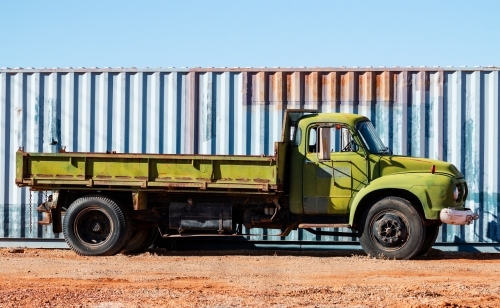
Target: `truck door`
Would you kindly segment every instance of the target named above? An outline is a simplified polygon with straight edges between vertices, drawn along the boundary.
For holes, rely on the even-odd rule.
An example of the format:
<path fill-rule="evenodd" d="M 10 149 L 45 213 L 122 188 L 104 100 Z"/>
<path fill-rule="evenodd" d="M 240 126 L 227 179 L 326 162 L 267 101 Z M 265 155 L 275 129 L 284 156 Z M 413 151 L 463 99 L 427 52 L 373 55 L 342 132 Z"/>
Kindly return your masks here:
<path fill-rule="evenodd" d="M 355 142 L 348 126 L 340 124 L 316 125 L 308 128 L 308 145 L 303 166 L 303 208 L 305 214 L 347 214 L 350 200 L 367 182 L 366 162 L 364 158 L 364 152 Z"/>

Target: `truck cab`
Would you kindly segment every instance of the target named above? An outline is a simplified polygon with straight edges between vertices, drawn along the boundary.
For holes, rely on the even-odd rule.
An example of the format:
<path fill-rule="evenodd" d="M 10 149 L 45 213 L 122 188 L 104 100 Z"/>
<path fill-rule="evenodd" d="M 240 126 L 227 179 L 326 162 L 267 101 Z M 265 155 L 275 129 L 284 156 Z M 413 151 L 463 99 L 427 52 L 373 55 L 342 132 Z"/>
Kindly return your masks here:
<path fill-rule="evenodd" d="M 478 217 L 464 206 L 468 191 L 464 176 L 450 163 L 430 159 L 393 155 L 390 149 L 383 143 L 369 119 L 360 115 L 336 113 L 332 114 L 310 112 L 303 112 L 299 118 L 290 125 L 290 212 L 306 217 L 326 215 L 345 222 L 344 226 L 357 230 L 364 250 L 373 255 L 382 255 L 398 258 L 417 255 L 427 251 L 436 239 L 439 227 L 443 222 L 464 225 L 470 223 Z M 422 239 L 412 243 L 414 233 Z"/>
<path fill-rule="evenodd" d="M 368 162 L 369 156 L 361 140 L 356 140 L 361 137 L 356 132 L 356 125 L 368 119 L 359 116 L 343 114 L 319 114 L 305 116 L 301 119 L 294 133 L 291 153 L 292 171 L 290 197 L 291 195 L 291 212 L 308 215 L 312 214 L 345 215 L 349 213 L 349 205 L 353 196 L 368 184 L 374 170 L 369 170 L 370 166 Z M 296 169 L 295 166 L 302 166 Z"/>

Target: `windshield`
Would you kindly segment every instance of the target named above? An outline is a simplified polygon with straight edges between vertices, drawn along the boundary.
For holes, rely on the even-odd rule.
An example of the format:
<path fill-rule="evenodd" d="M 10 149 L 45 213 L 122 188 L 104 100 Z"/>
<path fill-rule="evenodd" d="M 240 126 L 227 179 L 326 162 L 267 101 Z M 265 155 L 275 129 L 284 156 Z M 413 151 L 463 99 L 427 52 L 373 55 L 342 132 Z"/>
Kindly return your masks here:
<path fill-rule="evenodd" d="M 369 152 L 378 154 L 389 153 L 389 149 L 385 146 L 377 133 L 373 125 L 369 120 L 364 122 L 360 122 L 355 126 L 358 131 Z"/>

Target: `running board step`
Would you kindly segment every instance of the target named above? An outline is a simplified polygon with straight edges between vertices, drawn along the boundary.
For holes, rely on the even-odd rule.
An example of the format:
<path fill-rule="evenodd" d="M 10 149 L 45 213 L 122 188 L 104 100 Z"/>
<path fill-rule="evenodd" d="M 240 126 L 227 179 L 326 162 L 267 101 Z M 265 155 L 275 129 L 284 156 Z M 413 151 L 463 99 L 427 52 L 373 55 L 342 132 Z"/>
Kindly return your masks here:
<path fill-rule="evenodd" d="M 311 228 L 302 228 L 302 229 L 315 235 L 335 236 L 352 237 L 360 237 L 360 234 L 356 232 L 344 232 L 330 231 L 326 231 L 318 230 Z"/>
<path fill-rule="evenodd" d="M 301 223 L 303 224 L 299 224 L 298 227 L 299 229 L 316 228 L 342 228 L 346 227 L 347 228 L 352 227 L 348 224 L 321 224 L 305 223 Z"/>

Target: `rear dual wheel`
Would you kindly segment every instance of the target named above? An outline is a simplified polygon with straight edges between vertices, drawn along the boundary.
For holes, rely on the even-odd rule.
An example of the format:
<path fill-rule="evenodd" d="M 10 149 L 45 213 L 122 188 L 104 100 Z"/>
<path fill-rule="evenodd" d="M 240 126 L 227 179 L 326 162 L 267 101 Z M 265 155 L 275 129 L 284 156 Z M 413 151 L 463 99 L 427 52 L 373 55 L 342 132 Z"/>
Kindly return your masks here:
<path fill-rule="evenodd" d="M 95 195 L 80 198 L 73 202 L 66 213 L 63 224 L 63 231 L 65 239 L 70 248 L 78 254 L 84 256 L 108 256 L 116 254 L 123 249 L 130 237 L 131 233 L 131 223 L 127 213 L 114 201 L 103 196 Z"/>
<path fill-rule="evenodd" d="M 363 220 L 364 224 L 360 239 L 360 243 L 366 253 L 371 256 L 378 258 L 401 259 L 409 259 L 417 255 L 423 245 L 426 231 L 422 218 L 413 206 L 409 201 L 398 197 L 388 197 L 379 201 L 375 204 L 366 212 Z"/>
<path fill-rule="evenodd" d="M 121 253 L 128 254 L 136 254 L 145 252 L 150 246 L 154 243 L 158 236 L 158 231 L 157 227 L 152 226 L 146 227 L 138 228 L 132 231 L 132 234 L 129 240 L 123 249 Z"/>

